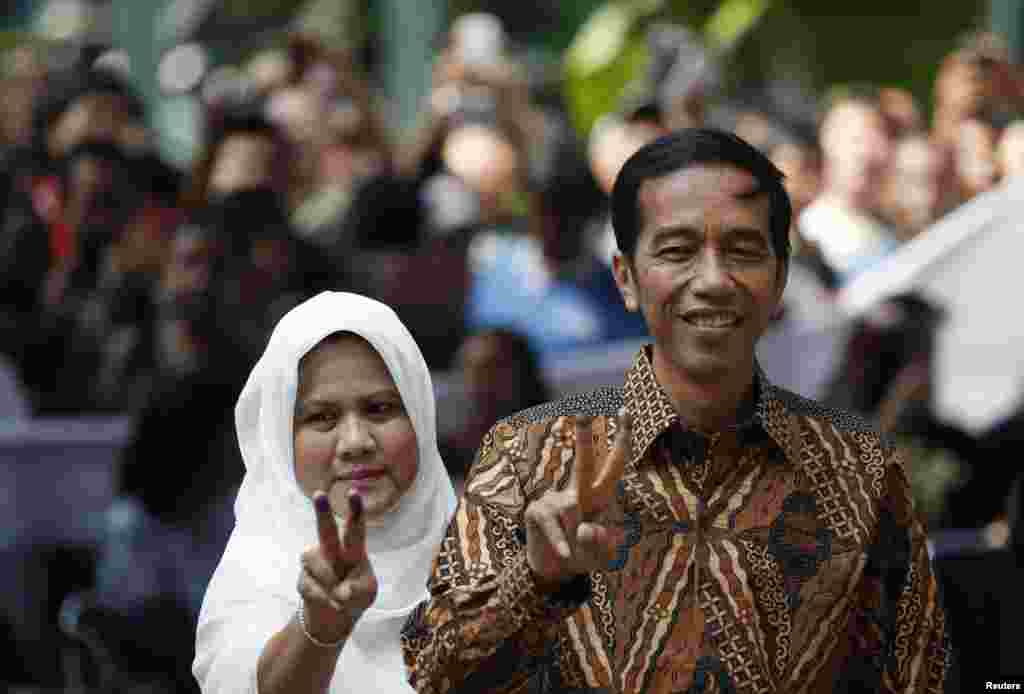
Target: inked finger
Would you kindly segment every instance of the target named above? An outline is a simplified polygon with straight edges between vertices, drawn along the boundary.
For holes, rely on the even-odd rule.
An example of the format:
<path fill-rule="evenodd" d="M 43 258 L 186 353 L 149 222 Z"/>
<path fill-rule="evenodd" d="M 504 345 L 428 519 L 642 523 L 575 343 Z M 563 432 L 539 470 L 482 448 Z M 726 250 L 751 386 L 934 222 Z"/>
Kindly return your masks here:
<path fill-rule="evenodd" d="M 340 577 L 345 574 L 341 569 L 343 553 L 337 524 L 326 493 L 322 491 L 316 491 L 313 496 L 313 500 L 316 513 L 319 542 L 325 556 Z"/>

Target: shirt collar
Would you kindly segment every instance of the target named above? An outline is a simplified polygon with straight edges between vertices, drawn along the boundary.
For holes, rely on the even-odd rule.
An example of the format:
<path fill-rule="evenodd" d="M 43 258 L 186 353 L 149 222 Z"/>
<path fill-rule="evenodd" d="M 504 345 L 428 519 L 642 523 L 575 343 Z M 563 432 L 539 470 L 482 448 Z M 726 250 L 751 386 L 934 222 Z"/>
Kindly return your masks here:
<path fill-rule="evenodd" d="M 649 345 L 639 350 L 631 367 L 627 372 L 624 384 L 624 404 L 632 419 L 632 463 L 635 464 L 646 455 L 650 447 L 662 433 L 676 425 L 687 428 L 655 375 Z M 755 363 L 755 397 L 743 406 L 740 423 L 736 427 L 742 432 L 756 430 L 766 432 L 781 449 L 790 455 L 794 442 L 794 425 L 785 404 L 765 375 L 759 365 Z"/>

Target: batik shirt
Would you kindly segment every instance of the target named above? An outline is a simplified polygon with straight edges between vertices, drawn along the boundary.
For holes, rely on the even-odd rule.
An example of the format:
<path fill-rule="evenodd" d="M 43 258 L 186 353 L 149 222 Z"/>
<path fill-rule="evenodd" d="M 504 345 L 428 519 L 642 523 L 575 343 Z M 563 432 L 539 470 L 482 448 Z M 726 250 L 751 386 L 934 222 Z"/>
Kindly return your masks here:
<path fill-rule="evenodd" d="M 429 585 L 431 597 L 411 615 L 401 638 L 411 683 L 423 694 L 463 692 L 672 692 L 942 692 L 950 649 L 923 528 L 912 509 L 906 475 L 897 456 L 863 420 L 825 408 L 774 386 L 758 372 L 746 422 L 709 438 L 687 429 L 656 379 L 647 349 L 639 353 L 621 389 L 605 389 L 533 408 L 496 424 L 484 439 L 462 499 L 437 556 Z M 632 454 L 612 505 L 599 520 L 624 531 L 615 559 L 604 570 L 579 577 L 552 594 L 541 592 L 527 561 L 523 513 L 530 501 L 566 483 L 574 461 L 575 414 L 593 415 L 599 460 L 612 446 L 616 413 L 623 404 L 633 418 Z"/>

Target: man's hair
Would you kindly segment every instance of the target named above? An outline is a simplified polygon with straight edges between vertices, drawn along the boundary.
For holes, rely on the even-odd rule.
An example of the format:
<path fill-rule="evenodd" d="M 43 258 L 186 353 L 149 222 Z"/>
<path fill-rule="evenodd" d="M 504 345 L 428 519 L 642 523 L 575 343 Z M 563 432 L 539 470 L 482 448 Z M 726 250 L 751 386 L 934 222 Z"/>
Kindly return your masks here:
<path fill-rule="evenodd" d="M 790 246 L 789 239 L 792 209 L 789 197 L 783 186 L 783 175 L 762 152 L 734 134 L 710 128 L 681 129 L 647 144 L 630 157 L 622 168 L 615 182 L 611 200 L 613 229 L 619 250 L 629 260 L 633 259 L 642 223 L 639 201 L 640 189 L 645 181 L 665 176 L 692 166 L 711 164 L 731 165 L 748 172 L 758 181 L 754 194 L 764 193 L 768 195 L 770 206 L 769 225 L 773 250 L 781 262 L 788 263 Z"/>

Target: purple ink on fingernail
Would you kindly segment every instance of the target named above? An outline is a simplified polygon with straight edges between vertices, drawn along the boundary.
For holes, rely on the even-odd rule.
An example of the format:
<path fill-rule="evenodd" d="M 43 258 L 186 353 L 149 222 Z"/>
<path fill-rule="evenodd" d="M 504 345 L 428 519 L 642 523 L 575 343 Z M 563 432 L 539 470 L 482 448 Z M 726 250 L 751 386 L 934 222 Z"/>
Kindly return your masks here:
<path fill-rule="evenodd" d="M 315 497 L 314 501 L 316 509 L 319 512 L 325 513 L 330 511 L 330 507 L 329 502 L 327 495 L 321 493 Z"/>

